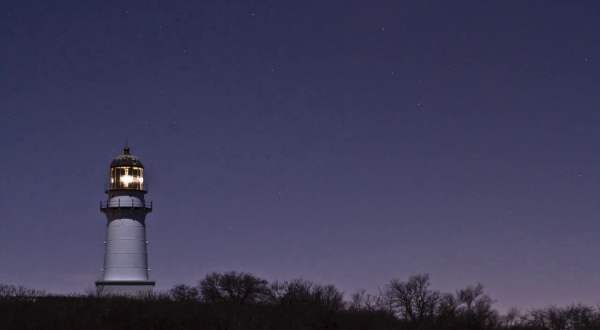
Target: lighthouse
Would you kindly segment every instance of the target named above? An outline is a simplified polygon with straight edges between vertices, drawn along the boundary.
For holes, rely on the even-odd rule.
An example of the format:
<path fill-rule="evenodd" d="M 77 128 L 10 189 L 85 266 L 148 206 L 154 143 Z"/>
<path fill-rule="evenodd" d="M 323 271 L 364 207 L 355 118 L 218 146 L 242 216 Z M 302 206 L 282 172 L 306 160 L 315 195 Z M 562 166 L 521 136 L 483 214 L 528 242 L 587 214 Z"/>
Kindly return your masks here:
<path fill-rule="evenodd" d="M 146 232 L 146 215 L 152 211 L 152 203 L 146 202 L 145 197 L 148 185 L 144 178 L 144 167 L 139 159 L 131 154 L 129 147 L 125 147 L 120 155 L 113 159 L 110 165 L 109 181 L 105 191 L 107 195 L 106 201 L 100 202 L 100 211 L 106 215 L 106 238 L 104 244 L 104 264 L 102 270 L 101 279 L 96 282 L 97 291 L 101 295 L 141 295 L 150 293 L 156 282 L 149 280 Z"/>

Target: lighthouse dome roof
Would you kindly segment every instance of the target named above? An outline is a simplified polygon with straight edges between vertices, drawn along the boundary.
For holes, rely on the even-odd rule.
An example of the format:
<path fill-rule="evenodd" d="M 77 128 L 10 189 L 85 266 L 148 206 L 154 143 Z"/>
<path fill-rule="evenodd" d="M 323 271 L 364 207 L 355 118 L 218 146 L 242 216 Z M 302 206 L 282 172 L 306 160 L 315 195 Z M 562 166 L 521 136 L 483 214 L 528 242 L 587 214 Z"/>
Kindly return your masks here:
<path fill-rule="evenodd" d="M 122 153 L 113 159 L 110 166 L 112 167 L 127 166 L 143 167 L 143 165 L 141 161 L 135 156 L 130 154 L 130 150 L 129 147 L 125 147 Z"/>

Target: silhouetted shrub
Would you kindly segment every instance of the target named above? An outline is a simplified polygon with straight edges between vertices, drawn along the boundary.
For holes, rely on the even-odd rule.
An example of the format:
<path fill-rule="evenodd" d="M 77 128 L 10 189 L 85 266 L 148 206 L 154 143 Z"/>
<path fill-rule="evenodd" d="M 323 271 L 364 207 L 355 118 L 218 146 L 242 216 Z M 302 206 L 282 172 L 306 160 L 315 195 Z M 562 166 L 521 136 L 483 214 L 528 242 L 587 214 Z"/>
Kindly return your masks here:
<path fill-rule="evenodd" d="M 12 300 L 16 299 L 21 300 L 25 300 L 34 299 L 38 297 L 45 296 L 45 292 L 43 291 L 25 288 L 26 287 L 18 286 L 8 285 L 0 283 L 0 299 L 7 300 Z"/>

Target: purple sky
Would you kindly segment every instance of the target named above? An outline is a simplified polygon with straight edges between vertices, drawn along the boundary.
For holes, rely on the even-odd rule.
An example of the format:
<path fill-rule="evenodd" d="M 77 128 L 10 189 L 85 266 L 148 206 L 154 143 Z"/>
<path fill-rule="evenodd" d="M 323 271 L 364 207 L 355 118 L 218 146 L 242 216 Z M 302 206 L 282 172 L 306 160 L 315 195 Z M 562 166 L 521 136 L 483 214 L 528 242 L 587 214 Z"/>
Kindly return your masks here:
<path fill-rule="evenodd" d="M 271 280 L 299 278 L 334 284 L 347 293 L 362 288 L 373 291 L 390 280 L 424 272 L 430 273 L 435 288 L 448 292 L 481 281 L 501 308 L 514 305 L 524 307 L 577 302 L 600 304 L 600 22 L 598 1 L 224 1 L 19 1 L 0 2 L 0 281 L 58 292 L 81 291 L 92 288 L 102 266 L 105 219 L 98 209 L 111 160 L 127 141 L 145 164 L 155 209 L 148 219 L 152 276 L 161 290 L 181 282 L 193 284 L 210 271 L 244 270 Z"/>

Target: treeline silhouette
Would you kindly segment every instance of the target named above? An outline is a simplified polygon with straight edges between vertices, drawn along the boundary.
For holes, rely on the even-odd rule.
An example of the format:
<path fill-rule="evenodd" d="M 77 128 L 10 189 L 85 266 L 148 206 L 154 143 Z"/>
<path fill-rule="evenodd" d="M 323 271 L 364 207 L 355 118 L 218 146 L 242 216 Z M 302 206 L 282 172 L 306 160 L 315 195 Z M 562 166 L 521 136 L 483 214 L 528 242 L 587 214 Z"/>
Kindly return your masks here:
<path fill-rule="evenodd" d="M 143 297 L 103 297 L 96 294 L 59 296 L 20 287 L 0 284 L 0 329 L 64 329 L 150 329 L 259 330 L 358 329 L 397 330 L 497 330 L 587 330 L 600 329 L 600 309 L 579 305 L 538 309 L 522 313 L 514 309 L 502 315 L 493 308 L 493 300 L 485 293 L 482 285 L 476 284 L 452 293 L 444 293 L 431 289 L 429 275 L 415 275 L 405 281 L 392 280 L 376 294 L 360 291 L 345 299 L 342 293 L 332 285 L 322 285 L 303 280 L 270 283 L 247 272 L 210 273 L 195 286 L 177 285 L 167 292 L 151 294 Z"/>

